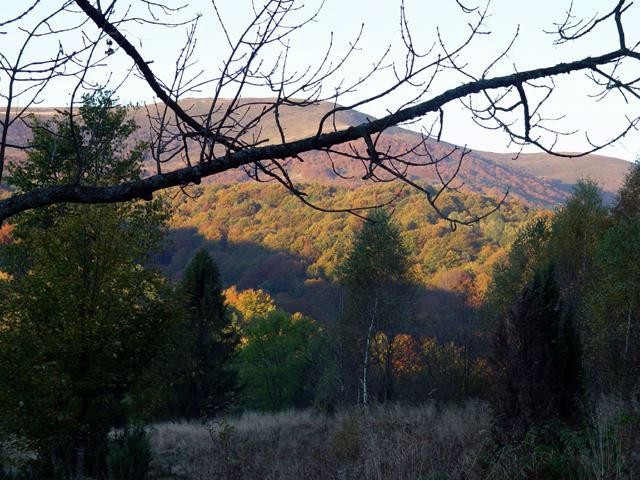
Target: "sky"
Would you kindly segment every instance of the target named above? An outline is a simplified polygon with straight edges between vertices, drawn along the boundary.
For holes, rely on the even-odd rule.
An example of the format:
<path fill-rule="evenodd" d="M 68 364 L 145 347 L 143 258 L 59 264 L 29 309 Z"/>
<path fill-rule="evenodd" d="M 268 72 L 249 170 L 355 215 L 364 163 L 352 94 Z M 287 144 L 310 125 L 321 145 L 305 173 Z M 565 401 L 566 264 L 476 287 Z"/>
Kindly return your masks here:
<path fill-rule="evenodd" d="M 616 46 L 616 34 L 613 25 L 603 24 L 587 38 L 570 44 L 554 45 L 549 30 L 565 16 L 571 0 L 491 0 L 485 30 L 491 34 L 479 35 L 469 46 L 460 60 L 478 75 L 503 51 L 518 31 L 518 38 L 509 53 L 493 70 L 494 76 L 599 54 Z M 363 75 L 387 48 L 392 46 L 386 64 L 403 65 L 399 0 L 326 0 L 315 20 L 290 36 L 288 63 L 290 71 L 302 71 L 317 64 L 329 42 L 333 41 L 334 61 L 347 50 L 363 24 L 363 33 L 357 49 L 335 78 L 327 83 L 325 93 L 343 80 L 347 82 Z M 585 133 L 597 144 L 616 134 L 626 123 L 625 116 L 640 116 L 640 101 L 627 103 L 619 96 L 611 95 L 604 101 L 596 102 L 588 96 L 596 91 L 583 74 L 574 74 L 558 79 L 554 93 L 544 112 L 546 118 L 565 117 L 554 123 L 556 129 L 577 132 L 559 141 L 558 150 L 579 151 L 588 148 Z M 454 0 L 405 0 L 406 15 L 417 50 L 427 50 L 437 38 L 438 30 L 450 49 L 469 33 L 468 23 L 478 14 L 463 15 Z M 187 25 L 168 29 L 146 24 L 130 23 L 123 27 L 123 32 L 141 53 L 161 81 L 170 82 L 178 55 L 186 37 Z M 174 18 L 176 22 L 199 15 L 193 72 L 203 70 L 203 78 L 218 72 L 229 50 L 209 0 L 193 0 Z M 460 104 L 446 105 L 443 140 L 477 149 L 502 152 L 516 150 L 503 132 L 484 129 L 473 122 L 468 111 Z M 231 37 L 236 38 L 250 20 L 252 9 L 250 0 L 217 0 L 220 14 Z M 362 112 L 378 118 L 415 96 L 417 87 L 410 87 L 359 107 Z M 131 63 L 123 52 L 116 52 L 90 77 L 99 83 L 110 77 L 112 86 L 120 84 Z M 351 103 L 383 91 L 391 80 L 389 69 L 378 73 L 356 91 L 342 97 L 341 103 Z M 143 81 L 130 76 L 118 93 L 123 103 L 153 102 L 153 94 Z M 41 95 L 42 106 L 60 106 L 68 103 L 76 81 L 58 80 Z M 633 161 L 640 152 L 640 133 L 634 132 L 601 153 Z M 611 9 L 617 0 L 574 0 L 575 16 L 588 18 Z M 18 54 L 17 44 L 24 35 L 16 29 L 7 28 L 0 36 L 0 52 L 13 60 Z M 468 80 L 451 72 L 443 72 L 422 99 L 427 99 Z M 57 43 L 47 38 L 29 47 L 23 58 L 49 58 L 57 49 Z M 40 14 L 60 4 L 59 0 L 42 0 L 40 6 L 18 26 L 32 26 Z M 640 5 L 632 5 L 626 20 L 631 44 L 640 20 Z M 295 5 L 303 7 L 292 20 L 304 18 L 320 5 L 320 0 L 295 1 Z M 132 13 L 150 17 L 140 3 L 117 0 L 117 8 L 120 13 L 131 5 Z M 76 32 L 59 36 L 66 49 L 79 47 L 83 39 Z M 0 19 L 7 18 L 25 2 L 12 2 L 0 11 Z M 77 17 L 67 16 L 58 21 L 57 27 L 70 27 Z M 188 96 L 211 97 L 212 89 L 206 86 Z M 244 94 L 252 96 L 268 96 L 264 89 L 248 89 Z M 464 0 L 465 5 L 486 8 L 485 0 Z M 432 118 L 411 126 L 415 129 L 431 125 Z M 96 34 L 94 29 L 88 24 L 82 27 L 89 37 Z M 169 6 L 182 6 L 181 0 L 166 0 Z M 265 59 L 272 61 L 276 54 L 275 48 Z M 0 80 L 0 91 L 4 92 L 6 77 Z"/>

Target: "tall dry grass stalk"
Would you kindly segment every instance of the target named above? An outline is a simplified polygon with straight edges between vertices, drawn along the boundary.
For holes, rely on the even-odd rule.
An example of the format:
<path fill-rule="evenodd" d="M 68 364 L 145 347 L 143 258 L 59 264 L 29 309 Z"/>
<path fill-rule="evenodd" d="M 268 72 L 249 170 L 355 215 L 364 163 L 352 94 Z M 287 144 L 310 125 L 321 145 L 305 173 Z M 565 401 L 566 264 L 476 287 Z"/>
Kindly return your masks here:
<path fill-rule="evenodd" d="M 581 452 L 580 460 L 587 475 L 594 480 L 620 480 L 640 478 L 640 402 L 628 400 L 624 401 L 618 398 L 609 396 L 601 398 L 592 409 L 591 427 L 587 430 L 585 446 Z"/>

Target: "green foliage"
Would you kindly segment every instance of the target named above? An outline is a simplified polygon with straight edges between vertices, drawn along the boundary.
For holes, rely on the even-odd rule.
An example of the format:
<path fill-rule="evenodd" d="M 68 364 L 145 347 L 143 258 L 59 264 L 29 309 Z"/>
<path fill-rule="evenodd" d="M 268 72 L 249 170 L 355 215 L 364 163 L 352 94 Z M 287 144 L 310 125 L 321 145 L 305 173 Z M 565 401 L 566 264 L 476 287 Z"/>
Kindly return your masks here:
<path fill-rule="evenodd" d="M 558 209 L 553 216 L 545 213 L 538 213 L 522 227 L 510 248 L 506 261 L 498 263 L 493 270 L 493 282 L 486 299 L 489 316 L 496 318 L 503 316 L 516 301 L 521 290 L 532 279 L 536 269 L 542 268 L 550 261 L 554 262 L 564 301 L 577 308 L 579 303 L 578 298 L 590 271 L 593 256 L 598 242 L 608 224 L 608 210 L 603 203 L 601 190 L 593 181 L 579 181 L 565 205 Z"/>
<path fill-rule="evenodd" d="M 0 420 L 0 430 L 23 439 L 46 460 L 69 468 L 84 456 L 88 470 L 94 474 L 103 468 L 103 446 L 109 429 L 136 415 L 142 415 L 154 400 L 150 368 L 158 354 L 165 348 L 177 315 L 170 288 L 158 272 L 145 268 L 151 253 L 157 250 L 163 237 L 167 211 L 161 201 L 112 205 L 61 205 L 25 213 L 16 219 L 13 244 L 4 246 L 1 252 L 11 278 L 0 284 Z M 125 118 L 125 110 L 115 106 L 107 96 L 97 94 L 85 99 L 80 118 L 75 119 L 73 136 L 68 117 L 58 118 L 35 132 L 37 142 L 27 162 L 14 167 L 12 180 L 20 192 L 47 184 L 57 177 L 83 184 L 98 184 L 116 178 L 135 178 L 139 172 L 141 145 L 125 150 L 126 136 L 133 127 Z"/>
<path fill-rule="evenodd" d="M 624 182 L 617 195 L 617 201 L 613 211 L 615 220 L 633 217 L 640 215 L 640 158 L 633 164 L 625 178 Z"/>
<path fill-rule="evenodd" d="M 537 215 L 523 226 L 510 248 L 506 261 L 496 264 L 493 273 L 493 281 L 487 296 L 487 305 L 489 316 L 495 319 L 503 317 L 517 300 L 519 295 L 523 288 L 533 278 L 535 270 L 547 260 L 548 256 L 547 246 L 551 230 L 551 219 L 548 214 Z"/>
<path fill-rule="evenodd" d="M 314 396 L 309 391 L 309 377 L 322 336 L 322 332 L 313 320 L 298 314 L 292 315 L 280 310 L 275 310 L 262 317 L 254 317 L 244 328 L 243 339 L 236 361 L 239 379 L 243 388 L 243 403 L 246 407 L 275 411 L 296 406 L 304 406 L 310 404 Z"/>
<path fill-rule="evenodd" d="M 515 304 L 518 292 L 532 277 L 532 271 L 543 268 L 551 260 L 555 265 L 563 303 L 577 314 L 579 337 L 583 338 L 590 382 L 594 386 L 605 381 L 610 387 L 612 382 L 611 369 L 613 365 L 622 366 L 620 359 L 625 337 L 621 327 L 628 325 L 629 309 L 622 306 L 626 300 L 615 293 L 633 291 L 634 277 L 633 262 L 628 269 L 624 264 L 633 258 L 635 239 L 632 232 L 623 233 L 613 222 L 608 208 L 603 204 L 601 189 L 592 181 L 582 181 L 577 184 L 571 197 L 552 217 L 546 216 L 537 219 L 523 229 L 512 246 L 506 261 L 496 266 L 485 309 L 486 317 L 492 322 L 505 317 L 511 305 Z M 613 237 L 627 236 L 615 242 Z M 623 369 L 629 371 L 631 364 Z M 615 324 L 610 321 L 616 317 Z"/>
<path fill-rule="evenodd" d="M 38 187 L 57 184 L 104 185 L 137 179 L 141 173 L 143 152 L 147 146 L 143 143 L 132 144 L 128 140 L 137 127 L 134 121 L 127 118 L 127 109 L 117 106 L 112 94 L 107 91 L 99 91 L 91 95 L 84 95 L 82 104 L 73 119 L 68 112 L 64 112 L 49 122 L 43 122 L 35 116 L 31 118 L 33 139 L 27 162 L 17 163 L 10 167 L 10 184 L 20 192 L 25 192 Z"/>
<path fill-rule="evenodd" d="M 340 372 L 339 366 L 336 360 L 332 343 L 335 339 L 329 334 L 327 334 L 321 347 L 314 366 L 314 370 L 318 372 L 313 404 L 314 408 L 326 414 L 331 414 L 335 413 L 336 407 L 340 400 L 340 392 L 338 391 L 336 379 L 339 378 Z"/>
<path fill-rule="evenodd" d="M 587 349 L 587 360 L 589 368 L 594 372 L 593 379 L 596 389 L 606 391 L 612 388 L 621 393 L 628 393 L 639 385 L 638 373 L 640 366 L 640 216 L 623 219 L 607 231 L 599 243 L 595 258 L 595 272 L 587 296 L 585 345 Z"/>
<path fill-rule="evenodd" d="M 410 284 L 408 251 L 401 237 L 399 228 L 384 211 L 375 211 L 356 233 L 343 264 L 338 269 L 341 282 L 345 289 L 345 301 L 344 310 L 339 318 L 338 334 L 345 382 L 348 386 L 345 390 L 347 394 L 353 395 L 358 383 L 366 381 L 358 373 L 363 370 L 368 371 L 374 361 L 378 370 L 378 397 L 383 401 L 391 400 L 393 396 L 393 339 L 399 331 L 411 291 Z M 376 337 L 385 341 L 375 342 Z M 364 388 L 371 389 L 368 383 Z"/>
<path fill-rule="evenodd" d="M 231 317 L 225 306 L 218 270 L 211 256 L 204 250 L 200 250 L 195 255 L 186 269 L 179 288 L 186 312 L 186 320 L 178 346 L 179 358 L 174 360 L 179 366 L 178 377 L 174 386 L 176 393 L 176 403 L 171 413 L 188 418 L 196 418 L 203 415 L 214 415 L 229 405 L 236 385 L 236 374 L 230 367 L 239 340 L 231 325 Z"/>
<path fill-rule="evenodd" d="M 600 237 L 594 249 L 593 271 L 585 288 L 584 297 L 586 362 L 590 373 L 591 386 L 599 393 L 613 390 L 622 395 L 629 395 L 640 386 L 640 380 L 637 373 L 640 368 L 640 272 L 639 266 L 640 258 L 640 163 L 635 161 L 618 193 L 617 203 L 613 210 L 609 227 Z"/>
<path fill-rule="evenodd" d="M 572 195 L 565 204 L 554 214 L 550 243 L 550 253 L 557 267 L 558 276 L 563 292 L 564 300 L 576 305 L 586 278 L 590 273 L 592 262 L 598 242 L 608 225 L 608 209 L 604 204 L 601 190 L 594 181 L 580 181 L 574 188 Z"/>
<path fill-rule="evenodd" d="M 344 263 L 340 265 L 339 275 L 342 284 L 351 292 L 360 292 L 365 288 L 378 289 L 383 288 L 391 282 L 399 282 L 405 280 L 408 270 L 408 251 L 400 236 L 400 229 L 386 212 L 380 211 L 374 211 L 356 234 Z"/>
<path fill-rule="evenodd" d="M 145 480 L 148 475 L 153 454 L 148 434 L 143 426 L 135 425 L 128 425 L 122 430 L 116 433 L 109 441 L 108 452 L 106 458 L 106 462 L 110 480 Z"/>
<path fill-rule="evenodd" d="M 554 269 L 548 268 L 536 271 L 532 280 L 524 289 L 518 302 L 502 322 L 496 335 L 493 356 L 495 381 L 493 403 L 498 433 L 507 437 L 519 438 L 532 428 L 557 420 L 570 423 L 577 419 L 579 412 L 579 403 L 582 391 L 580 353 L 573 327 L 573 315 L 562 306 Z"/>

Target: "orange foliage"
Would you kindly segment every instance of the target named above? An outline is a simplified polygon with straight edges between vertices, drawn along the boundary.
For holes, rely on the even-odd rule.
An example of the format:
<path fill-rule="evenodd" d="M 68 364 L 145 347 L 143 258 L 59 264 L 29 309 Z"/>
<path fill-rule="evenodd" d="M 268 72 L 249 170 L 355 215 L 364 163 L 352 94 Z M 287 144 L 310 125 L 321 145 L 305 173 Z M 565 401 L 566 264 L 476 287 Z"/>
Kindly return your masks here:
<path fill-rule="evenodd" d="M 406 374 L 417 373 L 423 369 L 424 367 L 419 343 L 409 334 L 399 334 L 394 337 L 392 346 L 394 354 L 393 357 L 393 368 L 395 372 Z"/>
<path fill-rule="evenodd" d="M 7 244 L 11 243 L 12 239 L 12 236 L 13 226 L 9 224 L 5 224 L 0 227 L 0 244 Z"/>

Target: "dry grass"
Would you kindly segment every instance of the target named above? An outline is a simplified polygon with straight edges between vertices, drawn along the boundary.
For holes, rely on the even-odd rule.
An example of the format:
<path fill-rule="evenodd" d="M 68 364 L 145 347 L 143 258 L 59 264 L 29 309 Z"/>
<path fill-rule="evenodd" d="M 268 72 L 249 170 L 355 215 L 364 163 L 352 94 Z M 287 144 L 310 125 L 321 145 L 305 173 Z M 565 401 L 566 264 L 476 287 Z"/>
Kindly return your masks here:
<path fill-rule="evenodd" d="M 523 442 L 498 447 L 492 440 L 489 409 L 482 403 L 470 402 L 463 406 L 439 408 L 431 404 L 420 407 L 395 406 L 385 409 L 374 409 L 366 415 L 360 410 L 354 409 L 327 416 L 310 410 L 285 412 L 273 414 L 248 413 L 209 424 L 187 423 L 162 423 L 149 428 L 153 451 L 152 480 L 191 479 L 195 480 L 234 479 L 316 479 L 509 480 L 629 480 L 640 479 L 640 403 L 607 398 L 601 400 L 592 410 L 589 426 L 577 431 L 559 428 L 556 432 L 561 441 L 548 443 L 534 430 Z M 7 468 L 0 478 L 33 478 L 19 474 L 20 466 L 34 457 L 5 439 L 0 456 L 0 464 Z"/>
<path fill-rule="evenodd" d="M 192 423 L 168 423 L 156 425 L 150 432 L 155 453 L 153 477 L 157 479 L 301 479 L 305 480 L 328 479 L 497 480 L 555 479 L 632 480 L 640 477 L 640 405 L 608 398 L 602 400 L 592 410 L 589 427 L 577 431 L 559 430 L 559 443 L 548 444 L 535 431 L 520 443 L 499 447 L 492 441 L 489 410 L 484 403 L 470 402 L 463 406 L 440 408 L 430 404 L 419 407 L 394 406 L 386 409 L 374 409 L 366 415 L 357 409 L 326 416 L 310 410 L 271 414 L 247 413 L 207 425 Z"/>
<path fill-rule="evenodd" d="M 625 402 L 612 397 L 602 399 L 596 404 L 591 421 L 592 427 L 586 436 L 585 448 L 581 450 L 580 461 L 587 475 L 594 480 L 618 480 L 640 478 L 640 402 L 635 401 Z"/>
<path fill-rule="evenodd" d="M 393 479 L 449 479 L 475 478 L 470 474 L 488 436 L 489 416 L 486 407 L 479 403 L 470 403 L 465 406 L 440 410 L 431 405 L 415 408 L 398 406 L 365 415 L 358 411 L 342 412 L 330 417 L 310 411 L 293 411 L 275 414 L 249 413 L 211 425 L 169 423 L 157 425 L 152 431 L 152 444 L 156 453 L 154 468 L 156 478 L 225 479 Z"/>

